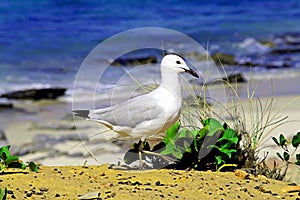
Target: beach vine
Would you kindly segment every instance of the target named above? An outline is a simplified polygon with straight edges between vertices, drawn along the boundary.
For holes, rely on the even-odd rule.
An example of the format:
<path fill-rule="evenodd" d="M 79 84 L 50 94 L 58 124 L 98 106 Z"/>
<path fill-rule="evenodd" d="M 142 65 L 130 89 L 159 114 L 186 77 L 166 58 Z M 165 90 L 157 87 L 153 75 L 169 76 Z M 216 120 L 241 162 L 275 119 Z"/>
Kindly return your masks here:
<path fill-rule="evenodd" d="M 300 153 L 296 153 L 298 148 L 300 145 L 300 132 L 297 132 L 293 137 L 291 141 L 288 141 L 284 135 L 282 134 L 281 133 L 278 139 L 276 137 L 272 137 L 272 139 L 276 144 L 279 147 L 283 150 L 283 153 L 281 154 L 278 152 L 276 152 L 276 154 L 280 160 L 282 160 L 285 164 L 285 168 L 283 174 L 283 176 L 285 176 L 287 172 L 288 168 L 289 165 L 294 164 L 300 167 Z M 294 149 L 292 150 L 288 148 L 289 143 L 290 145 L 291 143 Z M 295 157 L 294 161 L 291 161 L 293 156 L 295 156 Z"/>
<path fill-rule="evenodd" d="M 24 170 L 26 169 L 26 165 L 23 161 L 19 159 L 19 156 L 13 155 L 11 155 L 10 150 L 10 145 L 7 145 L 0 148 L 0 172 L 4 172 L 6 169 L 11 168 L 15 168 Z M 29 162 L 28 166 L 29 166 L 30 171 L 37 172 L 38 172 L 38 166 L 33 162 Z"/>

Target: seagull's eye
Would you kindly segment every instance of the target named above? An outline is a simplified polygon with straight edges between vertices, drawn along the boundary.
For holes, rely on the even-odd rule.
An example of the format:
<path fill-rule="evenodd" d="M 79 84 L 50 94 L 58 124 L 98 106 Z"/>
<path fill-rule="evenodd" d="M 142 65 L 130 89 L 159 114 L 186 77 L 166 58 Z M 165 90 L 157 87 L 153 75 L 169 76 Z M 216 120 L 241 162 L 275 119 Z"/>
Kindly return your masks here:
<path fill-rule="evenodd" d="M 177 64 L 181 64 L 181 62 L 180 61 L 176 61 Z"/>

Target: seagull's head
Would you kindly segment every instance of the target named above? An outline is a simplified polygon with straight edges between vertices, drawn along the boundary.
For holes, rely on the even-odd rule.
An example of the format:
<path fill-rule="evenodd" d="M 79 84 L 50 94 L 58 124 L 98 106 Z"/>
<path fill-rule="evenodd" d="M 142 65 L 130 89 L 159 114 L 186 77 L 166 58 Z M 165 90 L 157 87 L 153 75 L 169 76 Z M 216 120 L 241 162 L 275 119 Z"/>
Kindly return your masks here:
<path fill-rule="evenodd" d="M 195 77 L 199 78 L 199 77 L 198 73 L 194 70 L 192 66 L 188 66 L 184 58 L 179 55 L 175 54 L 171 53 L 173 54 L 168 54 L 164 56 L 161 62 L 161 66 L 167 68 L 171 69 L 178 73 L 180 73 L 185 72 L 190 74 Z"/>

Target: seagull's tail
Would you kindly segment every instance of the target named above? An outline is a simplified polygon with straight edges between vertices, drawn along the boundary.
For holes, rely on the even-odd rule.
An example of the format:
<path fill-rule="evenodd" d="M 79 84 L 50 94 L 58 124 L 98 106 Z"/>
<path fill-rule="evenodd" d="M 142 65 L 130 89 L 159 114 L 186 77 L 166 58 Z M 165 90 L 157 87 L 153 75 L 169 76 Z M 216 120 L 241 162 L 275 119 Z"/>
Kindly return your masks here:
<path fill-rule="evenodd" d="M 89 115 L 90 111 L 88 110 L 73 110 L 72 113 L 74 113 L 74 116 L 82 118 L 89 119 L 90 118 Z"/>

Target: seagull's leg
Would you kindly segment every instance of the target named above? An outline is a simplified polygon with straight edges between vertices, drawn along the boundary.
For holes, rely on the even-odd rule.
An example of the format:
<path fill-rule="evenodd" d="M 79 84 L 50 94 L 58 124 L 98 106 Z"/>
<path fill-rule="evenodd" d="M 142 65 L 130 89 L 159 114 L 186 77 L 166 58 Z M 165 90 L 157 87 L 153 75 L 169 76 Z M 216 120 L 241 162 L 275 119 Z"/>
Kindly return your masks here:
<path fill-rule="evenodd" d="M 139 169 L 141 169 L 142 171 L 143 167 L 142 156 L 142 151 L 138 151 L 139 157 Z"/>
<path fill-rule="evenodd" d="M 145 141 L 145 138 L 142 137 L 139 141 L 138 143 L 138 147 L 139 161 L 139 168 L 142 169 L 143 169 L 142 152 L 143 154 L 143 145 Z"/>

